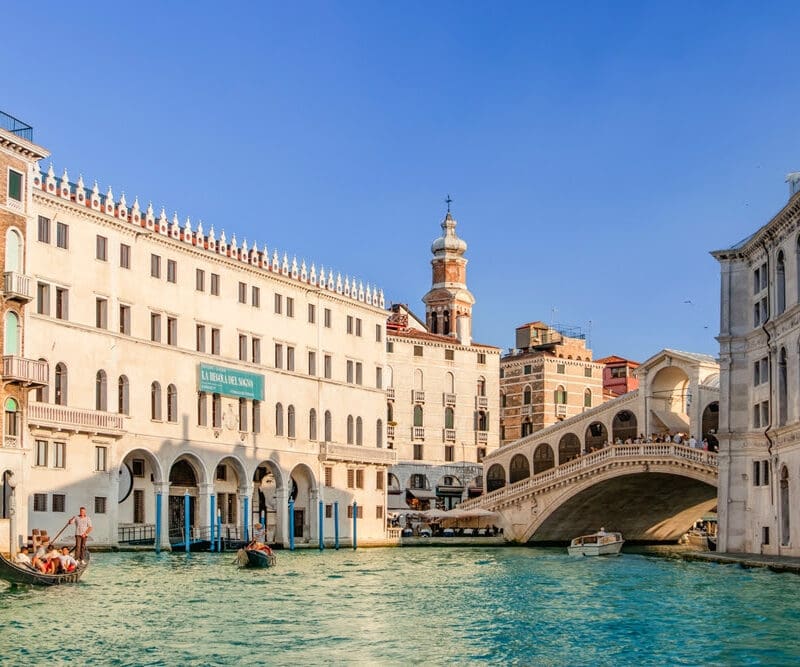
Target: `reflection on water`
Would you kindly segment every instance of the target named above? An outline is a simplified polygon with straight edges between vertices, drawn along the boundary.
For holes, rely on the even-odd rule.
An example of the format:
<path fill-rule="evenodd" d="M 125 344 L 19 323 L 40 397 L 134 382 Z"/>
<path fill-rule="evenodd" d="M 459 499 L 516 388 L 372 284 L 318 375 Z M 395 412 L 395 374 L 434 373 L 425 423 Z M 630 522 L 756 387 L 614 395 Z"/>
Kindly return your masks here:
<path fill-rule="evenodd" d="M 577 664 L 788 664 L 800 657 L 800 576 L 656 557 L 642 548 L 617 558 L 568 558 L 564 549 L 480 548 L 421 548 L 280 552 L 276 569 L 239 571 L 233 564 L 233 554 L 97 554 L 81 584 L 50 589 L 0 588 L 0 662 L 6 664 L 62 662 L 126 665 L 227 664 L 262 661 L 269 664 L 392 663 L 453 664 L 462 662 L 570 665 Z"/>

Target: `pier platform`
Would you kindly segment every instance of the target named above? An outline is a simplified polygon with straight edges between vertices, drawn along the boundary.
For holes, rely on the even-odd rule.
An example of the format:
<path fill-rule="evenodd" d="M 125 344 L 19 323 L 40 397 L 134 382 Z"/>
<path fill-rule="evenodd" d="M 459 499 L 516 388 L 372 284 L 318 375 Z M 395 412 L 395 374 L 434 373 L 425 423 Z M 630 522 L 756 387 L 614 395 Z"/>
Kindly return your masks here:
<path fill-rule="evenodd" d="M 682 552 L 681 557 L 687 560 L 713 562 L 724 564 L 738 565 L 745 568 L 766 568 L 775 572 L 786 572 L 800 574 L 800 558 L 796 557 L 779 556 L 759 554 L 743 553 L 688 552 Z"/>

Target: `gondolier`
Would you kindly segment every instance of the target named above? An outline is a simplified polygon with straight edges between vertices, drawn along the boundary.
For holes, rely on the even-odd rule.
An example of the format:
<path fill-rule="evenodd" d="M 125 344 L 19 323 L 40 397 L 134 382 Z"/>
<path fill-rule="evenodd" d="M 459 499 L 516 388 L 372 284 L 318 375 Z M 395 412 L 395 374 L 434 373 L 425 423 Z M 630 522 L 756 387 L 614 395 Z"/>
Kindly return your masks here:
<path fill-rule="evenodd" d="M 73 516 L 68 523 L 75 523 L 75 558 L 81 563 L 85 562 L 86 539 L 93 529 L 91 520 L 87 515 L 85 507 L 81 507 L 78 516 Z"/>

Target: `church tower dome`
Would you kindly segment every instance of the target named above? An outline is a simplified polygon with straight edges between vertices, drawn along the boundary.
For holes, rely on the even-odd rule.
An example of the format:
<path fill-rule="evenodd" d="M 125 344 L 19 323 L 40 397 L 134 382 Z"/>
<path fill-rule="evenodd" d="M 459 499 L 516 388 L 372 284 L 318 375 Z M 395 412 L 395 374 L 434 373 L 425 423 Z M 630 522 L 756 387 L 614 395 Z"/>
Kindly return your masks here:
<path fill-rule="evenodd" d="M 423 298 L 426 308 L 426 322 L 430 332 L 457 338 L 462 344 L 471 345 L 471 318 L 474 299 L 466 284 L 466 269 L 467 261 L 464 255 L 467 248 L 467 243 L 456 235 L 457 222 L 449 210 L 450 201 L 448 196 L 448 210 L 441 224 L 443 234 L 432 243 L 432 285 L 430 290 Z"/>

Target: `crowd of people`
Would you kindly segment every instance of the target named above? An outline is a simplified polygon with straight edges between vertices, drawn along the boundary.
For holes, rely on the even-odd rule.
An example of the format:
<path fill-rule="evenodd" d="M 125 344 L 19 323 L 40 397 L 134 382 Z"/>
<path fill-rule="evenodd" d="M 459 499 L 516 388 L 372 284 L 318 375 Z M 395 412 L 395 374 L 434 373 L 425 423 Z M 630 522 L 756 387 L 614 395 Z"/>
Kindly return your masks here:
<path fill-rule="evenodd" d="M 59 550 L 52 543 L 48 548 L 41 544 L 31 557 L 28 547 L 23 547 L 17 555 L 16 560 L 17 564 L 26 566 L 43 574 L 55 575 L 74 572 L 78 566 L 78 562 L 71 554 L 69 548 L 65 546 Z"/>

